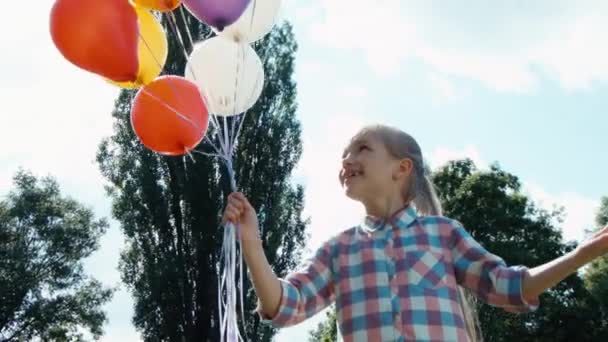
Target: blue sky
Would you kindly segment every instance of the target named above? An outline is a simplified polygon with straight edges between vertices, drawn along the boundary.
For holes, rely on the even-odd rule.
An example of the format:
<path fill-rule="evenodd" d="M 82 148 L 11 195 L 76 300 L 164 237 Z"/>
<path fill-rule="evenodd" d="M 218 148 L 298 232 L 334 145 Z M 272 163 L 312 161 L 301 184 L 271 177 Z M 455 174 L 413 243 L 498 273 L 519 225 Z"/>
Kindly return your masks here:
<path fill-rule="evenodd" d="M 363 124 L 378 122 L 397 126 L 416 136 L 433 168 L 452 158 L 471 157 L 483 168 L 494 161 L 523 180 L 524 190 L 543 206 L 564 205 L 568 213 L 562 228 L 567 239 L 583 239 L 583 229 L 591 227 L 600 197 L 608 194 L 605 174 L 608 168 L 606 131 L 608 127 L 608 45 L 604 36 L 608 29 L 608 5 L 603 1 L 520 1 L 502 2 L 470 1 L 467 8 L 461 2 L 380 0 L 373 3 L 360 0 L 286 0 L 282 17 L 293 22 L 299 47 L 295 77 L 298 83 L 299 115 L 303 125 L 304 155 L 294 177 L 306 185 L 306 215 L 312 217 L 310 248 L 359 220 L 361 208 L 344 197 L 337 183 L 340 150 L 353 132 Z M 48 32 L 48 15 L 52 0 L 43 0 L 27 13 L 15 4 L 8 4 L 11 15 L 0 21 L 0 30 L 19 34 L 0 36 L 0 45 L 13 47 L 0 56 L 5 69 L 0 84 L 0 98 L 3 105 L 0 126 L 0 195 L 8 191 L 12 175 L 20 165 L 40 175 L 50 174 L 57 177 L 66 193 L 90 205 L 98 216 L 110 217 L 110 203 L 103 191 L 103 180 L 93 162 L 98 142 L 113 131 L 110 113 L 117 90 L 95 77 L 81 71 L 64 61 L 52 44 Z M 114 221 L 102 242 L 102 248 L 87 263 L 87 271 L 108 285 L 119 285 L 120 279 L 116 267 L 123 239 Z M 110 320 L 104 341 L 139 341 L 130 321 L 132 301 L 123 289 L 107 307 Z M 280 332 L 276 341 L 302 340 L 322 315 L 306 323 Z"/>

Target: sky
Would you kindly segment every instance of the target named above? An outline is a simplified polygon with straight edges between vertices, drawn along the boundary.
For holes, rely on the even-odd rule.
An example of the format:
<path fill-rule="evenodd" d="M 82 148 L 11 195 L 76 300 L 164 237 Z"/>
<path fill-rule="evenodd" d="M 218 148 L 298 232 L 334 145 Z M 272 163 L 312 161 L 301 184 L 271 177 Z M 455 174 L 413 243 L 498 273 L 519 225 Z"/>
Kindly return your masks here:
<path fill-rule="evenodd" d="M 306 186 L 305 216 L 311 217 L 309 249 L 313 250 L 332 235 L 357 223 L 364 211 L 344 196 L 337 181 L 341 150 L 353 133 L 364 124 L 383 123 L 401 128 L 416 137 L 433 169 L 452 159 L 469 157 L 482 169 L 495 162 L 521 179 L 524 190 L 542 207 L 563 206 L 567 212 L 562 226 L 565 240 L 584 240 L 584 230 L 592 228 L 601 196 L 608 196 L 607 171 L 608 85 L 607 1 L 467 1 L 426 1 L 378 0 L 372 3 L 360 0 L 285 0 L 280 19 L 292 22 L 299 47 L 294 77 L 298 86 L 298 116 L 303 126 L 304 152 L 293 179 Z M 105 183 L 94 160 L 99 141 L 112 134 L 111 112 L 118 89 L 66 62 L 53 45 L 48 31 L 48 17 L 53 0 L 40 0 L 26 11 L 16 1 L 5 4 L 7 14 L 0 23 L 3 73 L 0 83 L 0 197 L 10 190 L 12 177 L 20 166 L 40 176 L 52 175 L 59 181 L 63 192 L 92 208 L 97 216 L 109 218 L 112 225 L 101 241 L 101 249 L 85 262 L 87 272 L 109 286 L 120 286 L 120 275 L 116 268 L 123 241 L 117 221 L 111 220 L 110 203 L 102 187 Z M 131 324 L 132 300 L 123 286 L 106 308 L 109 319 L 102 341 L 139 341 L 138 335 Z M 303 340 L 324 315 L 320 314 L 301 325 L 279 331 L 276 342 Z"/>

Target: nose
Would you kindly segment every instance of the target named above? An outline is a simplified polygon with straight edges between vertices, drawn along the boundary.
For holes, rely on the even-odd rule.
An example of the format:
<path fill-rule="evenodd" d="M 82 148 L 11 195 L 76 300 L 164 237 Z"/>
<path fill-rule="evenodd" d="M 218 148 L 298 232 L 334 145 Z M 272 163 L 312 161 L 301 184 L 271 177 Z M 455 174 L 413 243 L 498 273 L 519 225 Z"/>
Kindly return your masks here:
<path fill-rule="evenodd" d="M 353 163 L 353 154 L 351 153 L 347 153 L 343 155 L 342 160 L 342 166 L 344 167 L 351 166 Z"/>
<path fill-rule="evenodd" d="M 343 171 L 345 169 L 351 168 L 353 163 L 352 162 L 350 159 L 344 158 L 343 157 L 342 163 L 342 167 Z"/>

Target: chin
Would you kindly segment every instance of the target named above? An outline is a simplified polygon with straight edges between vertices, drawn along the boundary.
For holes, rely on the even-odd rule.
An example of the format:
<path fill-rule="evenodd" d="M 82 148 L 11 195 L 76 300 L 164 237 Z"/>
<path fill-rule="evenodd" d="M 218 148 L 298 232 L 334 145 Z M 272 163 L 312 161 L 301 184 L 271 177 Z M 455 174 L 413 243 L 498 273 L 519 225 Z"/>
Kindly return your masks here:
<path fill-rule="evenodd" d="M 359 195 L 356 190 L 355 192 L 354 189 L 346 187 L 344 192 L 347 197 L 351 199 L 356 201 L 360 201 L 361 199 L 360 193 Z"/>

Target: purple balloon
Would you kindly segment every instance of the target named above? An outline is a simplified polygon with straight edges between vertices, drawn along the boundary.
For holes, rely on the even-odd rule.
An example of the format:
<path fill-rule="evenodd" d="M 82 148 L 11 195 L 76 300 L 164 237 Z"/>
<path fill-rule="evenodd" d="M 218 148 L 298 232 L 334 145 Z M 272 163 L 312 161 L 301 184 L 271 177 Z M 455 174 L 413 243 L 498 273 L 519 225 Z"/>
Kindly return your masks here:
<path fill-rule="evenodd" d="M 190 12 L 201 21 L 216 28 L 221 31 L 226 27 L 237 21 L 246 9 L 251 0 L 182 0 L 183 3 Z"/>

